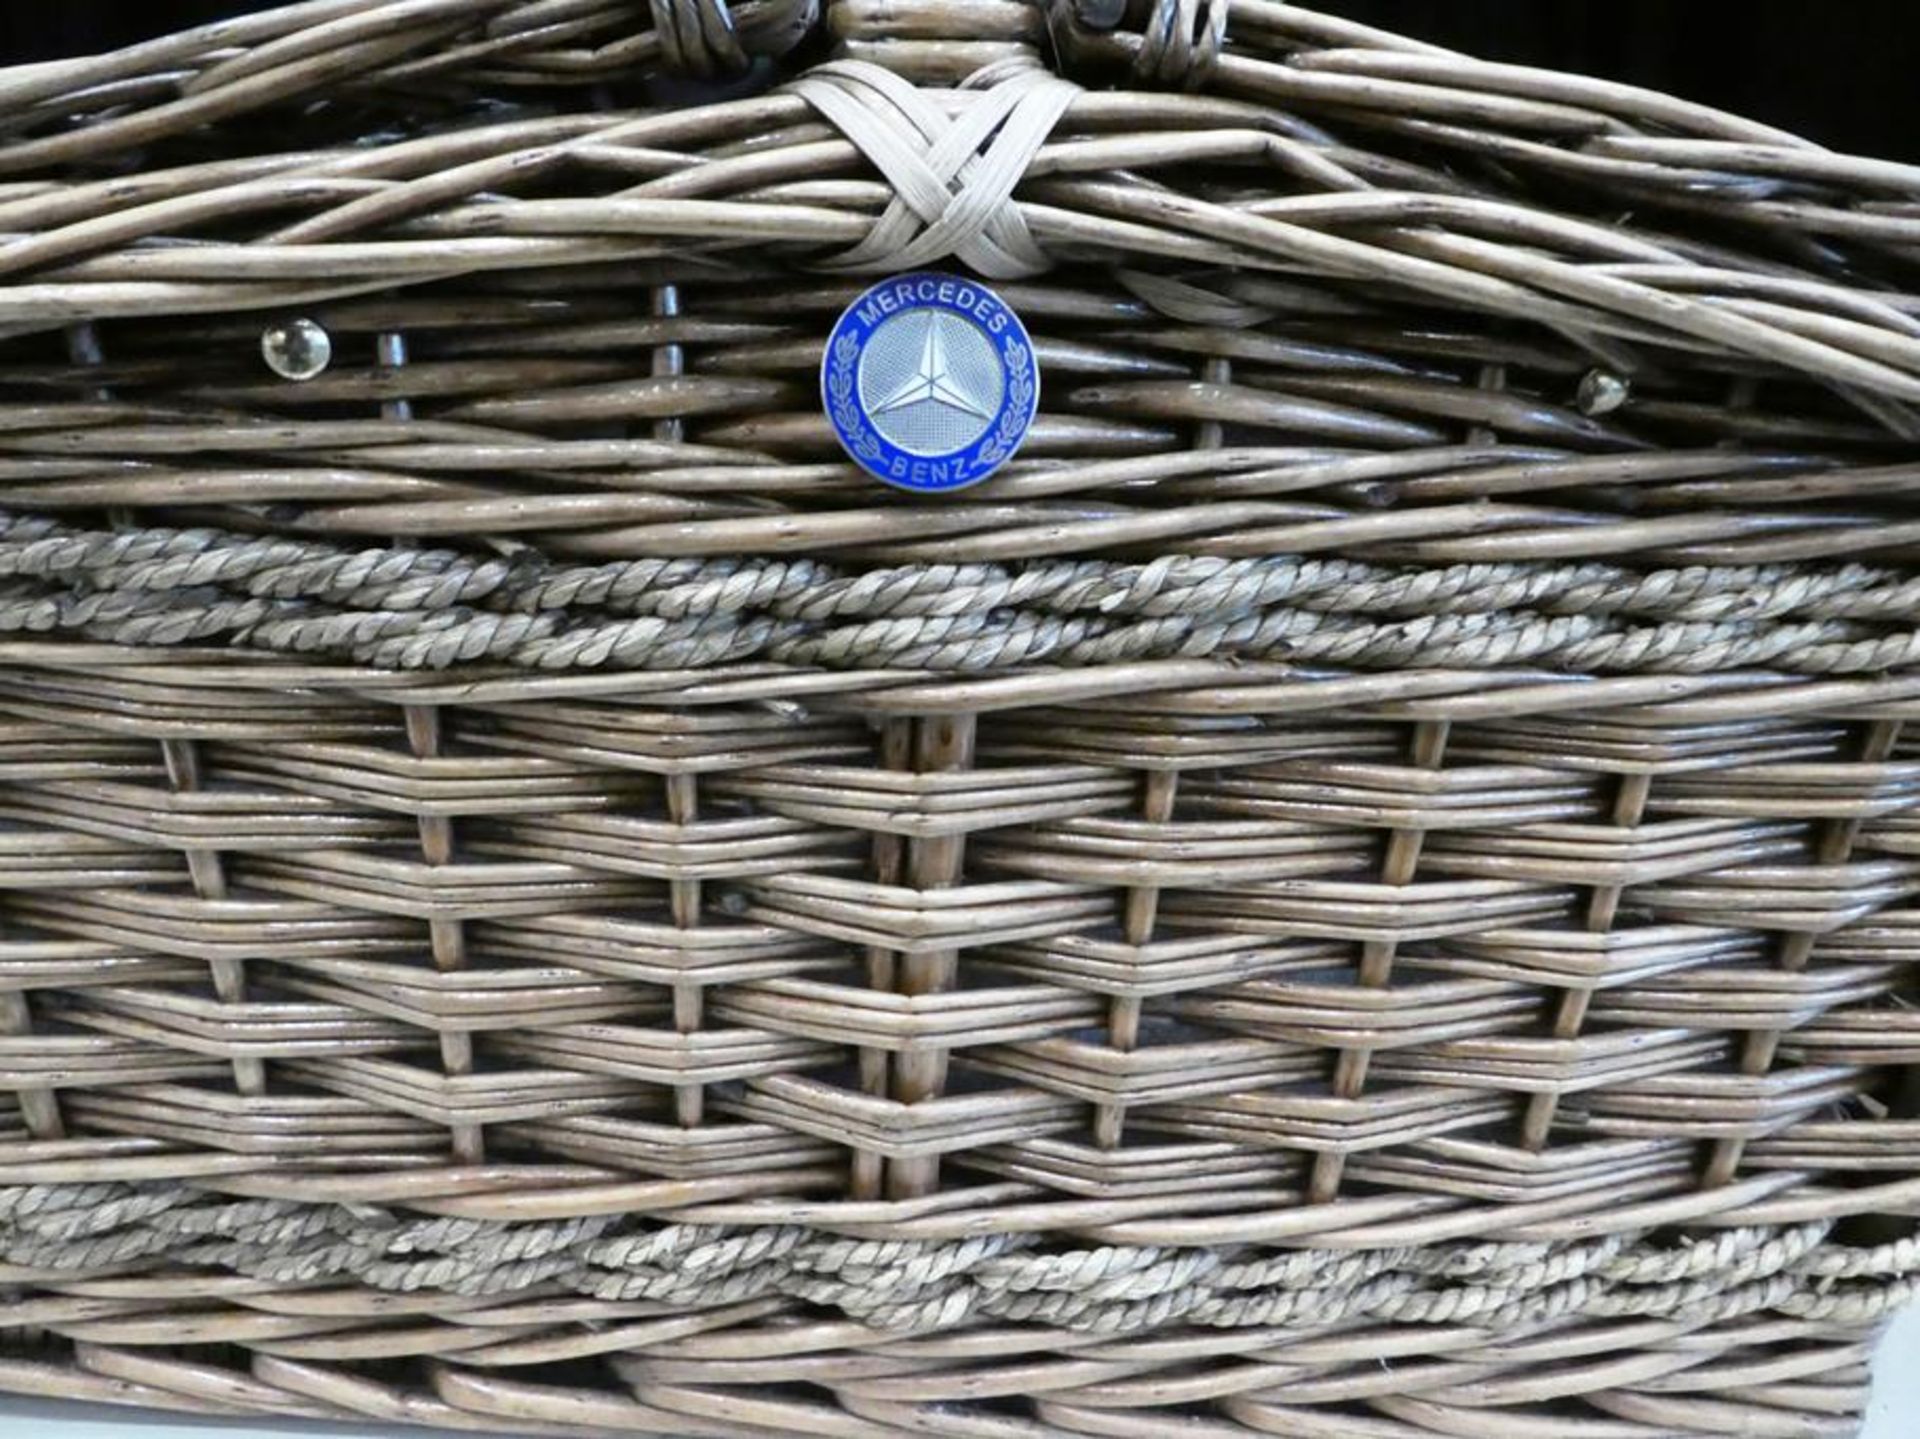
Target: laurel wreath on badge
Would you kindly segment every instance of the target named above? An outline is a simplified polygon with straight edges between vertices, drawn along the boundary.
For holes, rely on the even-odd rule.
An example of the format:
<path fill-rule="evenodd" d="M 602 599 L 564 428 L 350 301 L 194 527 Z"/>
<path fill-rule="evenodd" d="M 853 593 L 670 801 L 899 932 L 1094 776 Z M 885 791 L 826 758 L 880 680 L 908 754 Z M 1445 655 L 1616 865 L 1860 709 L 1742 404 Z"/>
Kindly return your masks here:
<path fill-rule="evenodd" d="M 862 349 L 861 341 L 854 335 L 843 335 L 835 343 L 828 378 L 828 392 L 832 405 L 833 417 L 850 447 L 862 458 L 878 463 L 882 455 L 882 441 L 868 424 L 856 401 L 856 369 Z"/>
<path fill-rule="evenodd" d="M 1003 342 L 1003 360 L 1006 367 L 1007 402 L 993 437 L 980 448 L 978 466 L 989 469 L 997 466 L 1007 458 L 1024 434 L 1034 399 L 1031 353 L 1027 346 L 1011 335 Z"/>
<path fill-rule="evenodd" d="M 858 337 L 844 334 L 835 342 L 828 369 L 827 388 L 833 418 L 852 450 L 859 456 L 877 464 L 883 456 L 882 440 L 872 429 L 857 402 L 857 368 L 863 345 Z M 989 469 L 1002 463 L 1011 453 L 1023 435 L 1034 400 L 1034 375 L 1030 347 L 1011 335 L 1003 341 L 1002 358 L 1006 368 L 1007 401 L 993 435 L 982 444 L 978 457 L 979 468 Z"/>

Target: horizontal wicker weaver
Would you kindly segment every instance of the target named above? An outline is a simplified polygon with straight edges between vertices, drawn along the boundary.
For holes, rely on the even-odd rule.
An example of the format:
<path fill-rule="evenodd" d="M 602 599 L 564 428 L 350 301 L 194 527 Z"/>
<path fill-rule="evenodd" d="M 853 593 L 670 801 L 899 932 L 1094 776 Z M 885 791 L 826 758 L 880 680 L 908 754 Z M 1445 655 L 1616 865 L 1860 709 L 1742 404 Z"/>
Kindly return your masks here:
<path fill-rule="evenodd" d="M 0 70 L 0 1317 L 0 1389 L 217 1413 L 354 1418 L 539 1435 L 1608 1439 L 1853 1434 L 1874 1330 L 1918 1282 L 1920 843 L 1920 168 L 1839 155 L 1742 118 L 1614 83 L 1477 61 L 1272 0 L 1032 5 L 1016 0 L 654 0 L 313 0 L 102 57 Z M 927 264 L 983 273 L 1033 332 L 1041 411 L 1019 456 L 977 489 L 923 500 L 876 485 L 837 448 L 816 387 L 826 331 L 872 276 Z"/>

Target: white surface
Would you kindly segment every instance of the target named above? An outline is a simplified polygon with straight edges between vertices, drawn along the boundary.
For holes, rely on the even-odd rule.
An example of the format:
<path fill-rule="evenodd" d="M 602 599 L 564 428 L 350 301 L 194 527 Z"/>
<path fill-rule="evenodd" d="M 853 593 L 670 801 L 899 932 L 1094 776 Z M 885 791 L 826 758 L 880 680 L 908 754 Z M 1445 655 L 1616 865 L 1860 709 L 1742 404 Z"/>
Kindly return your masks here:
<path fill-rule="evenodd" d="M 0 1436 L 10 1439 L 169 1439 L 341 1439 L 344 1435 L 404 1439 L 429 1432 L 416 1429 L 292 1422 L 274 1423 L 253 1419 L 201 1421 L 105 1406 L 0 1397 Z M 1913 1439 L 1920 1431 L 1920 1306 L 1910 1307 L 1888 1330 L 1876 1359 L 1874 1390 L 1862 1439 Z"/>
<path fill-rule="evenodd" d="M 1920 1306 L 1910 1306 L 1896 1319 L 1883 1338 L 1875 1360 L 1873 1393 L 1862 1439 L 1911 1439 L 1920 1429 Z"/>

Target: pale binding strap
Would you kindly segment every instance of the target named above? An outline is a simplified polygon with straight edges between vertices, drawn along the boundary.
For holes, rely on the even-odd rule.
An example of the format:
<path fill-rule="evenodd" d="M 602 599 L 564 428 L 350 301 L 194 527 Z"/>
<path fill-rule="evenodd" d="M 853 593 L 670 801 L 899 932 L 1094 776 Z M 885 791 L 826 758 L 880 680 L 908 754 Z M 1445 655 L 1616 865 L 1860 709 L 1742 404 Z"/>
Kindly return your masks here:
<path fill-rule="evenodd" d="M 953 256 L 987 278 L 1009 279 L 1042 273 L 1051 263 L 1030 233 L 1012 195 L 1034 157 L 1080 88 L 1027 61 L 1004 61 L 977 72 L 947 98 L 956 103 L 951 111 L 891 71 L 871 63 L 848 60 L 821 65 L 787 87 L 808 101 L 870 159 L 896 193 L 863 242 L 822 264 L 824 269 L 893 273 L 925 267 Z"/>

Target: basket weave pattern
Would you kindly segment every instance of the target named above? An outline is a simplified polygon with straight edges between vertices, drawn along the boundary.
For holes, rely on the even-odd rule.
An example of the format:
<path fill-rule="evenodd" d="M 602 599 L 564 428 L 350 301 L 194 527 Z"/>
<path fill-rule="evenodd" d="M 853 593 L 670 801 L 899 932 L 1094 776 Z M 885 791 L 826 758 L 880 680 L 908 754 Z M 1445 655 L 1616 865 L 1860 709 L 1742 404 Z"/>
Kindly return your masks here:
<path fill-rule="evenodd" d="M 1920 1061 L 1920 582 L 1912 504 L 1920 423 L 1920 170 L 1847 156 L 1664 95 L 1468 59 L 1269 0 L 1043 10 L 1007 0 L 800 5 L 548 0 L 319 0 L 96 59 L 0 71 L 0 819 L 0 1388 L 206 1411 L 356 1417 L 537 1434 L 1052 1436 L 1600 1439 L 1853 1433 L 1873 1328 L 1916 1287 Z M 930 260 L 987 273 L 1034 334 L 1042 412 L 1018 457 L 979 488 L 929 501 L 881 490 L 835 448 L 816 387 L 826 330 L 869 275 Z M 300 382 L 261 367 L 260 332 L 297 316 L 331 336 L 333 365 Z"/>

